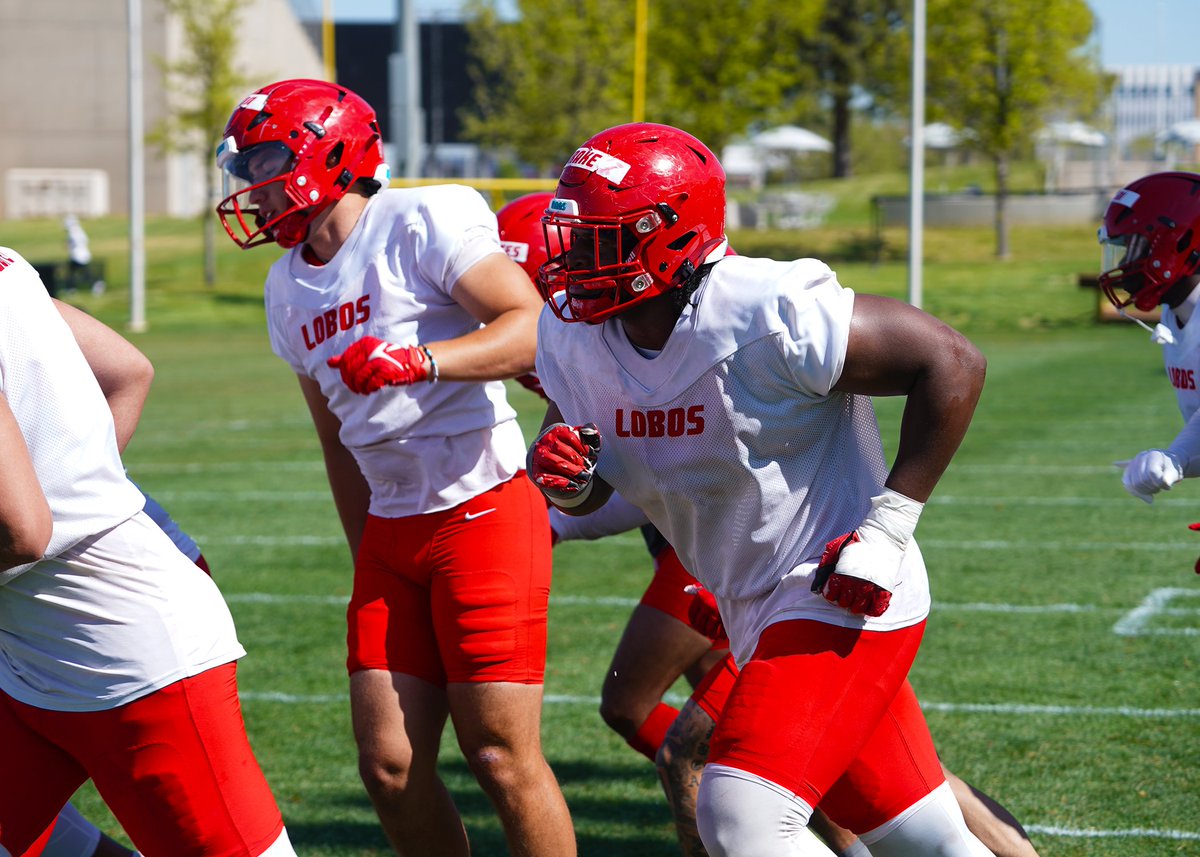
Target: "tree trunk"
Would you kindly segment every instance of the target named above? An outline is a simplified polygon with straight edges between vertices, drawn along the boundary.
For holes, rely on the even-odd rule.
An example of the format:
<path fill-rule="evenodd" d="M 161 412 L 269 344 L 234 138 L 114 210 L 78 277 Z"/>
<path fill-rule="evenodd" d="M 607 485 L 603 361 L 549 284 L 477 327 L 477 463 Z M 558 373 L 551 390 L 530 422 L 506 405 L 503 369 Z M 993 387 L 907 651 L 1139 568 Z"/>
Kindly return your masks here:
<path fill-rule="evenodd" d="M 996 186 L 994 226 L 996 246 L 995 253 L 997 259 L 1006 260 L 1010 258 L 1008 226 L 1007 217 L 1009 166 L 1007 154 L 998 154 L 994 159 Z"/>
<path fill-rule="evenodd" d="M 837 95 L 834 100 L 833 111 L 833 178 L 845 178 L 852 176 L 851 145 L 851 121 L 852 117 L 849 95 Z"/>
<path fill-rule="evenodd" d="M 206 288 L 212 288 L 215 284 L 216 279 L 215 216 L 213 212 L 216 187 L 216 183 L 213 174 L 213 169 L 210 167 L 205 170 L 206 174 L 205 185 L 205 208 L 201 216 L 203 224 L 204 277 Z"/>

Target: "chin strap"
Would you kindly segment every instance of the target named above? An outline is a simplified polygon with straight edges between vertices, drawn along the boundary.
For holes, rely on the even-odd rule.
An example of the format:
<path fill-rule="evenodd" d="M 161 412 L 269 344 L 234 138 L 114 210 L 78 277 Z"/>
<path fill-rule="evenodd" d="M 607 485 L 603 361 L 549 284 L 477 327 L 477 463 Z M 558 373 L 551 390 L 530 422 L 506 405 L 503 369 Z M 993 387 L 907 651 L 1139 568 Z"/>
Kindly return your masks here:
<path fill-rule="evenodd" d="M 1121 317 L 1138 325 L 1150 333 L 1152 341 L 1159 345 L 1170 344 L 1175 344 L 1175 339 L 1169 328 L 1160 323 L 1153 328 L 1141 320 L 1127 313 L 1125 308 L 1117 308 L 1117 312 Z"/>

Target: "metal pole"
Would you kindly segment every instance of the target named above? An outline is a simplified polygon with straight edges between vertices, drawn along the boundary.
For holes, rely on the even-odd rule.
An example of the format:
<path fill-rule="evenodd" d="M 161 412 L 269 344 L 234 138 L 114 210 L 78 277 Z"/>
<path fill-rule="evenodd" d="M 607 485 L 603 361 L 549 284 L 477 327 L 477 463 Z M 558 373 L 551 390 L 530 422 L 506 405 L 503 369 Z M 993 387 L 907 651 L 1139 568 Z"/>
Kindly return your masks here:
<path fill-rule="evenodd" d="M 910 185 L 908 302 L 919 309 L 922 305 L 923 232 L 925 89 L 925 57 L 926 15 L 925 0 L 914 0 L 912 71 L 912 121 L 910 155 Z"/>
<path fill-rule="evenodd" d="M 636 122 L 644 122 L 645 110 L 646 46 L 647 42 L 647 8 L 648 0 L 637 0 L 635 15 L 635 41 L 632 120 Z"/>
<path fill-rule="evenodd" d="M 323 0 L 322 29 L 322 55 L 326 80 L 330 82 L 336 82 L 337 75 L 336 70 L 333 0 Z"/>
<path fill-rule="evenodd" d="M 136 332 L 144 331 L 147 326 L 145 315 L 144 185 L 144 132 L 141 0 L 128 0 L 128 59 L 129 71 L 128 94 L 129 124 L 129 181 L 130 255 L 129 259 L 130 279 L 130 310 L 129 329 Z"/>

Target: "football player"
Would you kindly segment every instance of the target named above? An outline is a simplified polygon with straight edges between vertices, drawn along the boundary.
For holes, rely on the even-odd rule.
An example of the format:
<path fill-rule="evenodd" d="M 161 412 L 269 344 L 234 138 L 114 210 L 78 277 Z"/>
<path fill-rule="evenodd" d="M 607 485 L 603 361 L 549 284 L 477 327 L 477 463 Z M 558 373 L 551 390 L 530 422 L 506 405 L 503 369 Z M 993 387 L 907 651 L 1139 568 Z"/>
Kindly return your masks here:
<path fill-rule="evenodd" d="M 549 511 L 555 542 L 596 539 L 640 528 L 653 561 L 653 576 L 624 629 L 602 687 L 601 714 L 606 723 L 638 751 L 655 763 L 674 819 L 682 852 L 689 857 L 705 857 L 695 824 L 696 795 L 713 728 L 738 672 L 718 617 L 699 606 L 706 594 L 679 561 L 678 556 L 641 510 L 617 494 L 588 516 L 569 515 L 552 505 Z M 1004 807 L 943 767 L 970 828 L 997 857 L 1038 857 L 1021 825 Z M 549 257 L 541 221 L 555 194 L 541 191 L 519 197 L 496 212 L 502 245 L 533 281 Z M 840 857 L 870 856 L 856 836 L 834 824 L 818 809 L 809 823 Z M 694 689 L 681 712 L 662 699 L 680 676 L 685 676 Z M 546 398 L 535 373 L 523 384 Z"/>
<path fill-rule="evenodd" d="M 1144 311 L 1162 306 L 1161 319 L 1151 336 L 1162 348 L 1167 377 L 1173 386 L 1184 425 L 1176 437 L 1164 446 L 1141 451 L 1130 460 L 1121 462 L 1124 488 L 1132 495 L 1150 504 L 1155 494 L 1169 489 L 1183 479 L 1200 475 L 1200 394 L 1200 325 L 1190 324 L 1200 298 L 1200 174 L 1185 172 L 1161 172 L 1139 178 L 1117 192 L 1108 205 L 1098 234 L 1103 253 L 1100 287 L 1119 312 L 1131 305 Z"/>
<path fill-rule="evenodd" d="M 210 576 L 200 573 L 144 511 L 145 497 L 125 476 L 119 452 L 133 434 L 153 372 L 149 362 L 118 334 L 83 313 L 56 307 L 34 269 L 14 251 L 0 248 L 0 294 L 8 321 L 0 343 L 0 440 L 7 466 L 0 487 L 0 674 L 0 743 L 5 749 L 5 776 L 0 777 L 0 857 L 40 854 L 66 801 L 89 777 L 137 847 L 152 854 L 294 857 L 280 813 L 248 742 L 238 700 L 235 662 L 243 655 L 229 612 Z"/>
<path fill-rule="evenodd" d="M 547 303 L 538 326 L 537 373 L 551 402 L 541 435 L 529 449 L 530 476 L 550 501 L 570 514 L 587 514 L 617 491 L 645 512 L 676 550 L 685 567 L 714 595 L 740 670 L 715 732 L 696 803 L 700 836 L 712 856 L 830 853 L 806 827 L 817 803 L 837 823 L 889 855 L 979 857 L 989 852 L 966 826 L 907 678 L 929 611 L 928 581 L 912 534 L 927 500 L 969 426 L 983 384 L 985 360 L 965 336 L 909 304 L 844 288 L 827 265 L 812 259 L 787 262 L 726 255 L 724 171 L 710 149 L 693 136 L 671 126 L 636 123 L 602 131 L 585 142 L 566 163 L 545 222 L 549 233 L 569 237 L 569 248 L 540 268 L 539 286 Z M 871 396 L 906 396 L 899 446 L 890 469 L 885 463 Z"/>
<path fill-rule="evenodd" d="M 468 766 L 497 811 L 513 854 L 571 857 L 577 851 L 568 809 L 541 749 L 540 732 L 551 564 L 549 527 L 543 499 L 523 476 L 524 440 L 502 381 L 532 371 L 539 300 L 521 270 L 500 247 L 495 217 L 478 191 L 455 185 L 390 190 L 376 114 L 361 97 L 344 87 L 315 80 L 284 80 L 261 88 L 241 101 L 229 119 L 216 159 L 233 187 L 217 210 L 232 239 L 243 248 L 273 242 L 288 251 L 270 268 L 264 290 L 271 347 L 295 372 L 322 446 L 330 485 L 355 565 L 348 634 L 351 713 L 362 778 L 389 839 L 399 854 L 467 855 L 469 848 L 460 816 L 436 766 L 447 716 Z"/>

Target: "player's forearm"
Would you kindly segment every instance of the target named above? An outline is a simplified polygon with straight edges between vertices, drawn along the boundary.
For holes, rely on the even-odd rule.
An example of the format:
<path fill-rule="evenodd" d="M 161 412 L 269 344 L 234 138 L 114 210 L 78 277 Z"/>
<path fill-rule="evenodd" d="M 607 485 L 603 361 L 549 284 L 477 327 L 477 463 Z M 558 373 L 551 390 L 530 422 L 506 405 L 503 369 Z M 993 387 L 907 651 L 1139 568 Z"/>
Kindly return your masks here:
<path fill-rule="evenodd" d="M 483 327 L 455 339 L 432 342 L 423 342 L 437 363 L 439 381 L 483 381 L 509 379 L 533 371 L 536 348 L 536 314 L 524 307 L 503 313 Z"/>
<path fill-rule="evenodd" d="M 1188 477 L 1194 477 L 1200 475 L 1200 410 L 1197 410 L 1169 446 L 1168 451 L 1177 457 L 1183 474 Z"/>
<path fill-rule="evenodd" d="M 947 343 L 949 347 L 918 376 L 908 394 L 902 420 L 896 458 L 886 483 L 890 489 L 922 503 L 927 500 L 961 444 L 972 419 L 983 386 L 986 364 L 982 354 L 964 339 L 956 337 Z"/>
<path fill-rule="evenodd" d="M 0 481 L 0 571 L 40 559 L 49 545 L 53 527 L 53 519 L 20 429 L 6 399 L 0 394 L 0 453 L 6 463 Z"/>
<path fill-rule="evenodd" d="M 352 557 L 356 557 L 367 520 L 370 497 L 370 489 L 351 453 L 342 446 L 324 449 L 324 458 L 331 491 Z"/>

